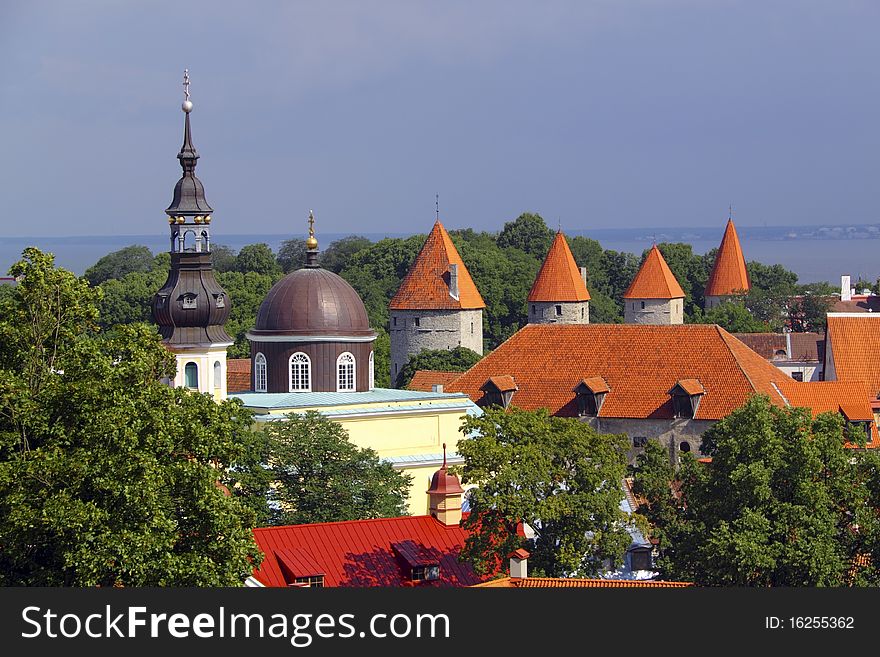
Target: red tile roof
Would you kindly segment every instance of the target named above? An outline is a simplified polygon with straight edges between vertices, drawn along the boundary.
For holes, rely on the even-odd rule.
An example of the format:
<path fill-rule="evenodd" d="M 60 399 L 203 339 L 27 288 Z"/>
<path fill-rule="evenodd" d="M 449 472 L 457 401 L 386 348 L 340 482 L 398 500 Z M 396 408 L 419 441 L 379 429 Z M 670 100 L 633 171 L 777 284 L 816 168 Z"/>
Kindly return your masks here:
<path fill-rule="evenodd" d="M 775 405 L 786 405 L 786 397 L 800 398 L 789 390 L 804 391 L 815 405 L 820 402 L 830 410 L 837 410 L 842 400 L 859 402 L 858 392 L 840 387 L 814 388 L 815 384 L 796 382 L 717 325 L 566 325 L 550 324 L 526 326 L 450 384 L 449 391 L 466 392 L 477 404 L 484 401 L 483 387 L 490 378 L 505 375 L 514 377 L 518 388 L 515 398 L 516 406 L 529 410 L 543 407 L 558 416 L 576 416 L 579 411 L 574 389 L 585 378 L 602 376 L 610 389 L 600 410 L 600 417 L 635 418 L 673 418 L 673 405 L 668 391 L 680 381 L 697 378 L 704 391 L 695 419 L 721 419 L 743 404 L 755 392 L 767 394 Z M 861 403 L 868 407 L 868 398 L 862 398 Z"/>
<path fill-rule="evenodd" d="M 458 562 L 458 556 L 468 533 L 458 525 L 447 527 L 432 517 L 423 515 L 392 518 L 260 528 L 254 530 L 255 541 L 266 556 L 260 568 L 254 571 L 254 577 L 266 586 L 284 587 L 292 583 L 291 578 L 307 576 L 306 570 L 323 572 L 325 587 L 470 586 L 486 579 L 475 574 L 469 564 Z M 440 564 L 440 580 L 413 583 L 405 561 L 406 556 L 424 560 L 429 554 L 432 561 Z M 291 551 L 303 558 L 309 558 L 302 572 L 283 572 L 282 561 Z"/>
<path fill-rule="evenodd" d="M 734 336 L 767 360 L 778 359 L 784 359 L 802 361 L 817 361 L 821 359 L 824 338 L 821 334 L 810 332 L 789 333 L 792 353 L 788 353 L 786 335 L 779 333 L 733 333 Z M 783 354 L 777 354 L 777 352 L 786 352 Z"/>
<path fill-rule="evenodd" d="M 490 383 L 496 389 L 501 392 L 506 392 L 518 390 L 518 388 L 512 376 L 503 375 L 490 377 L 486 383 Z"/>
<path fill-rule="evenodd" d="M 698 379 L 682 379 L 675 384 L 687 394 L 692 396 L 705 394 L 705 390 Z"/>
<path fill-rule="evenodd" d="M 604 378 L 598 376 L 596 377 L 589 377 L 582 380 L 579 385 L 581 384 L 595 394 L 600 393 L 605 393 L 610 392 L 610 388 Z"/>
<path fill-rule="evenodd" d="M 507 577 L 489 581 L 485 583 L 474 585 L 478 588 L 678 588 L 693 587 L 694 583 L 686 582 L 663 581 L 653 580 L 625 580 L 603 579 L 552 578 L 542 577 L 512 578 Z"/>
<path fill-rule="evenodd" d="M 880 397 L 880 316 L 873 313 L 866 313 L 855 316 L 828 314 L 827 318 L 826 364 L 825 373 L 827 378 L 832 376 L 839 381 L 861 381 L 867 383 L 871 393 L 870 398 Z"/>
<path fill-rule="evenodd" d="M 563 233 L 558 231 L 528 295 L 528 302 L 577 302 L 590 300 L 589 293 Z"/>
<path fill-rule="evenodd" d="M 446 230 L 438 219 L 390 304 L 390 310 L 485 309 L 485 304 L 460 256 Z M 450 296 L 449 281 L 449 264 L 457 265 L 459 294 L 457 299 Z"/>
<path fill-rule="evenodd" d="M 656 245 L 653 245 L 629 287 L 623 295 L 624 299 L 663 299 L 684 298 L 686 295 Z"/>
<path fill-rule="evenodd" d="M 728 296 L 750 290 L 750 284 L 743 254 L 733 221 L 729 220 L 720 246 L 717 253 L 713 269 L 704 292 L 704 296 Z"/>
<path fill-rule="evenodd" d="M 424 370 L 418 370 L 408 384 L 406 389 L 419 391 L 432 392 L 432 385 L 441 385 L 446 386 L 462 374 L 460 371 L 446 371 Z"/>
<path fill-rule="evenodd" d="M 829 311 L 838 313 L 851 312 L 880 312 L 880 296 L 874 295 L 852 295 L 851 301 L 843 301 L 836 297 L 829 297 L 833 304 Z"/>
<path fill-rule="evenodd" d="M 251 390 L 251 360 L 248 358 L 244 359 L 227 359 L 227 393 L 247 392 Z"/>

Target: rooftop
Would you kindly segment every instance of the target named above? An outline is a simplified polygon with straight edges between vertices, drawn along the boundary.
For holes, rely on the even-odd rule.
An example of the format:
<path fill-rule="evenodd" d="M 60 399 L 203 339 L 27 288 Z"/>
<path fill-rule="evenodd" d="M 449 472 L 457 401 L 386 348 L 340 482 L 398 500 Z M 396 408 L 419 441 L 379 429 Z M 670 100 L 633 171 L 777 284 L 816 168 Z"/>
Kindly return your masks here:
<path fill-rule="evenodd" d="M 325 407 L 382 405 L 390 408 L 397 404 L 417 407 L 421 405 L 434 407 L 441 406 L 452 408 L 465 408 L 473 406 L 471 400 L 463 393 L 445 392 L 441 393 L 407 390 L 376 388 L 367 392 L 312 392 L 266 393 L 243 392 L 229 395 L 241 400 L 246 407 L 268 409 L 288 409 Z"/>
<path fill-rule="evenodd" d="M 684 298 L 686 295 L 656 245 L 653 245 L 629 287 L 622 297 L 625 299 L 663 299 Z"/>
<path fill-rule="evenodd" d="M 577 302 L 590 300 L 589 293 L 563 233 L 559 231 L 556 235 L 528 295 L 528 302 Z"/>
<path fill-rule="evenodd" d="M 868 384 L 871 393 L 869 398 L 876 398 L 880 392 L 880 360 L 877 356 L 880 352 L 880 314 L 870 313 L 849 313 L 843 314 L 827 313 L 826 377 L 832 375 L 839 381 L 860 381 Z"/>
<path fill-rule="evenodd" d="M 715 262 L 704 292 L 704 296 L 728 296 L 747 291 L 751 288 L 742 249 L 732 220 L 728 220 L 724 235 L 716 257 Z"/>

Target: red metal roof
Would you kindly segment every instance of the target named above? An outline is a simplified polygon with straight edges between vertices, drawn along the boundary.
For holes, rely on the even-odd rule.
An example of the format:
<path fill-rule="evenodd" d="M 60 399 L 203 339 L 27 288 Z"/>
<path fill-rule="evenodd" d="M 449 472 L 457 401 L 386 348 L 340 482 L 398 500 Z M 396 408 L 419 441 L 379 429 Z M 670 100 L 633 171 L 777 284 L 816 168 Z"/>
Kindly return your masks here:
<path fill-rule="evenodd" d="M 507 577 L 489 581 L 475 586 L 479 588 L 681 588 L 695 586 L 690 582 L 685 582 L 650 580 L 627 580 L 531 577 L 523 578 L 513 578 Z"/>
<path fill-rule="evenodd" d="M 573 302 L 590 301 L 589 293 L 563 233 L 558 231 L 527 298 L 529 302 Z"/>
<path fill-rule="evenodd" d="M 458 556 L 468 533 L 459 526 L 446 526 L 434 518 L 425 515 L 380 519 L 258 528 L 254 530 L 255 539 L 265 558 L 260 568 L 254 571 L 254 577 L 266 586 L 285 587 L 291 583 L 283 573 L 279 556 L 296 549 L 300 555 L 307 554 L 313 568 L 319 568 L 324 574 L 324 584 L 328 587 L 470 586 L 486 579 L 475 574 L 469 564 L 458 562 Z M 409 573 L 402 565 L 392 546 L 410 540 L 420 554 L 436 554 L 440 567 L 440 580 L 412 582 Z"/>

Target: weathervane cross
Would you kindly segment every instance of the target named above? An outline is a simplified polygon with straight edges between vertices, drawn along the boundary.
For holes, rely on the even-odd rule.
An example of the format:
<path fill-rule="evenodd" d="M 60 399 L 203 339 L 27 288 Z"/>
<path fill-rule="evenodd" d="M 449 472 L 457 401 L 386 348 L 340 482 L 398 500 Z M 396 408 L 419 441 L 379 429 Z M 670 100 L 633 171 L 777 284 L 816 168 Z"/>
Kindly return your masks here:
<path fill-rule="evenodd" d="M 309 217 L 308 221 L 309 225 L 309 236 L 313 238 L 314 238 L 314 221 L 315 221 L 313 212 L 311 209 L 309 212 Z"/>
<path fill-rule="evenodd" d="M 188 101 L 190 97 L 189 86 L 190 84 L 188 72 L 186 68 L 184 72 L 183 85 L 185 97 L 185 101 Z"/>

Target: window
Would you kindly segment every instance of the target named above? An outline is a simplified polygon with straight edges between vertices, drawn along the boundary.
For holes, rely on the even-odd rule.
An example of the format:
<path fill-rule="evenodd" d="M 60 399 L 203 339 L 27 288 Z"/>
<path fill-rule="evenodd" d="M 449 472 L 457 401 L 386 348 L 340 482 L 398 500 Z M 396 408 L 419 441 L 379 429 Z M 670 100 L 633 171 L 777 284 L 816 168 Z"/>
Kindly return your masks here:
<path fill-rule="evenodd" d="M 439 579 L 439 565 L 432 565 L 428 566 L 417 566 L 412 569 L 412 581 L 431 581 Z"/>
<path fill-rule="evenodd" d="M 289 390 L 292 392 L 298 391 L 307 392 L 311 390 L 310 370 L 310 359 L 308 355 L 302 352 L 296 352 L 289 358 L 290 381 Z"/>
<path fill-rule="evenodd" d="M 355 376 L 356 375 L 355 368 L 356 364 L 354 356 L 349 352 L 345 352 L 338 357 L 337 362 L 337 392 L 352 391 L 356 391 Z"/>
<path fill-rule="evenodd" d="M 197 309 L 197 303 L 196 299 L 197 295 L 192 293 L 186 293 L 180 297 L 180 307 L 183 309 Z"/>
<path fill-rule="evenodd" d="M 643 436 L 634 436 L 632 439 L 633 447 L 637 448 L 641 448 L 646 447 L 648 441 L 647 437 Z"/>
<path fill-rule="evenodd" d="M 691 447 L 689 443 L 685 441 L 684 441 L 679 444 L 679 448 L 681 452 L 689 452 L 691 451 Z"/>
<path fill-rule="evenodd" d="M 470 325 L 470 331 L 473 336 L 474 333 L 474 322 L 471 322 Z"/>
<path fill-rule="evenodd" d="M 796 371 L 791 373 L 791 377 L 796 381 L 798 381 L 802 382 L 804 379 L 804 373 L 801 371 Z"/>
<path fill-rule="evenodd" d="M 392 318 L 393 326 L 397 326 L 397 317 L 395 316 Z"/>
<path fill-rule="evenodd" d="M 630 552 L 631 570 L 635 571 L 640 570 L 651 570 L 652 566 L 650 549 L 635 549 Z"/>
<path fill-rule="evenodd" d="M 644 310 L 645 308 L 645 302 L 643 301 L 641 301 L 641 309 Z"/>
<path fill-rule="evenodd" d="M 186 364 L 184 372 L 185 386 L 191 389 L 199 389 L 198 365 L 194 362 L 190 362 Z"/>
<path fill-rule="evenodd" d="M 299 577 L 295 577 L 293 586 L 316 588 L 324 588 L 324 578 L 323 574 L 318 576 Z"/>
<path fill-rule="evenodd" d="M 562 314 L 562 307 L 561 305 L 557 305 L 556 304 L 555 309 L 556 316 L 561 316 Z"/>
<path fill-rule="evenodd" d="M 417 316 L 414 320 L 416 328 L 420 326 L 420 318 L 418 317 Z"/>
<path fill-rule="evenodd" d="M 585 312 L 584 308 L 581 308 L 581 319 L 584 319 L 585 313 Z"/>
<path fill-rule="evenodd" d="M 221 293 L 215 295 L 216 303 L 217 304 L 215 304 L 217 308 L 224 308 L 226 304 L 225 303 L 225 295 Z"/>
<path fill-rule="evenodd" d="M 254 360 L 254 381 L 255 391 L 260 392 L 267 392 L 267 362 L 265 356 L 261 353 L 257 353 Z"/>
<path fill-rule="evenodd" d="M 215 361 L 213 368 L 214 379 L 213 384 L 214 388 L 220 388 L 222 380 L 222 366 L 220 361 Z"/>
<path fill-rule="evenodd" d="M 532 314 L 535 314 L 536 310 L 536 306 L 533 304 L 531 307 Z"/>
<path fill-rule="evenodd" d="M 369 358 L 369 388 L 372 390 L 374 387 L 375 378 L 374 377 L 374 354 L 371 350 Z"/>

